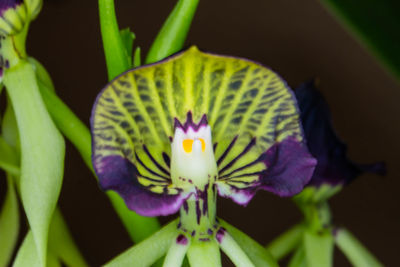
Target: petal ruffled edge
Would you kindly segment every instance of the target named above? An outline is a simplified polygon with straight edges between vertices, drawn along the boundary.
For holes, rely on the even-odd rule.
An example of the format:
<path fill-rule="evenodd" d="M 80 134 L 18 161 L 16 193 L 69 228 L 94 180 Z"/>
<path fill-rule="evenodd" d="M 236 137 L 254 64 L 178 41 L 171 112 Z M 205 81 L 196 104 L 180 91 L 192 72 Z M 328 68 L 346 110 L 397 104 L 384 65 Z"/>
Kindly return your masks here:
<path fill-rule="evenodd" d="M 186 193 L 182 191 L 174 195 L 167 194 L 166 192 L 159 194 L 152 192 L 138 182 L 136 175 L 137 171 L 135 166 L 128 160 L 120 156 L 113 155 L 113 156 L 104 157 L 95 167 L 96 173 L 98 176 L 100 184 L 103 190 L 112 190 L 117 192 L 124 200 L 128 208 L 144 216 L 163 216 L 173 214 L 177 212 L 185 200 L 190 197 L 191 193 Z"/>

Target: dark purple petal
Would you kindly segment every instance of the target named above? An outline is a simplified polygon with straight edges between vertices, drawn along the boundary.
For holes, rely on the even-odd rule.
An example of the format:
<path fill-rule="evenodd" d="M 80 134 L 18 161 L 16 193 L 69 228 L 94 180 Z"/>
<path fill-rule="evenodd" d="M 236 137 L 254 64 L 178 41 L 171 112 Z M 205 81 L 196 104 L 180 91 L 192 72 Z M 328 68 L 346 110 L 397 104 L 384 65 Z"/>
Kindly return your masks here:
<path fill-rule="evenodd" d="M 170 195 L 166 193 L 159 194 L 151 192 L 150 190 L 139 183 L 137 179 L 137 169 L 130 161 L 120 156 L 113 155 L 113 156 L 104 157 L 95 167 L 101 187 L 105 190 L 115 190 L 124 200 L 129 209 L 133 210 L 139 214 L 145 216 L 152 216 L 169 215 L 177 212 L 182 204 L 189 196 L 182 193 L 174 195 Z"/>
<path fill-rule="evenodd" d="M 263 154 L 259 159 L 266 165 L 267 169 L 260 175 L 258 184 L 241 189 L 234 186 L 228 180 L 222 188 L 220 180 L 217 184 L 218 186 L 218 191 L 221 196 L 232 198 L 237 204 L 246 205 L 260 188 L 271 192 L 283 197 L 287 197 L 292 196 L 300 192 L 303 188 L 310 180 L 313 173 L 316 161 L 310 154 L 306 146 L 291 136 L 279 143 L 276 143 Z"/>
<path fill-rule="evenodd" d="M 316 89 L 314 81 L 310 81 L 299 86 L 295 91 L 296 96 L 301 114 L 301 119 L 308 146 L 310 152 L 318 161 L 316 168 L 311 180 L 310 185 L 318 186 L 325 183 L 333 185 L 346 184 L 350 182 L 359 175 L 365 172 L 369 172 L 376 173 L 381 175 L 385 173 L 385 167 L 383 163 L 367 164 L 357 164 L 348 159 L 347 154 L 347 146 L 340 140 L 335 131 L 332 124 L 329 108 L 321 93 Z"/>
<path fill-rule="evenodd" d="M 284 197 L 291 196 L 300 192 L 303 188 L 310 180 L 316 164 L 316 160 L 311 156 L 307 148 L 304 144 L 297 141 L 296 139 L 290 137 L 271 147 L 266 153 L 264 161 L 267 166 L 267 170 L 261 179 L 261 188 Z"/>

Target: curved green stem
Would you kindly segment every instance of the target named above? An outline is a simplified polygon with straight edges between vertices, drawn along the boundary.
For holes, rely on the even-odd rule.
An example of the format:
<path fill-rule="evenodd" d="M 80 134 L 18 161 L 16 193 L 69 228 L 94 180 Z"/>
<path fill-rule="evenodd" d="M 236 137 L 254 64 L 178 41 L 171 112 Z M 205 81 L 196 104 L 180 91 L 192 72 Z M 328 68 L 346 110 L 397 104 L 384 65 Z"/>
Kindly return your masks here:
<path fill-rule="evenodd" d="M 152 63 L 163 59 L 179 51 L 183 46 L 196 10 L 199 0 L 179 0 L 175 7 L 165 22 L 162 28 L 158 34 L 149 51 L 145 61 L 146 64 Z"/>
<path fill-rule="evenodd" d="M 304 225 L 302 224 L 297 224 L 290 229 L 285 232 L 278 237 L 267 245 L 266 248 L 276 260 L 280 260 L 291 252 L 296 249 L 296 248 L 301 242 L 304 230 Z"/>

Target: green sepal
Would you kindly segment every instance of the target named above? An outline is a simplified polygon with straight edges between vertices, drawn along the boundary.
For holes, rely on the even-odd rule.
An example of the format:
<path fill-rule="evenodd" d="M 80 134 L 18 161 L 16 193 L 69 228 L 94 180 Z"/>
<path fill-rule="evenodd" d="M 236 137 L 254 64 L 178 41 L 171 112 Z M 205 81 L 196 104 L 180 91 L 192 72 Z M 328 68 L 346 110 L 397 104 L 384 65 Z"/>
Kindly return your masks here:
<path fill-rule="evenodd" d="M 219 219 L 221 226 L 225 228 L 228 232 L 235 240 L 250 259 L 256 267 L 278 267 L 279 265 L 269 252 L 268 250 L 267 250 L 257 242 L 238 229 L 224 221 Z"/>
<path fill-rule="evenodd" d="M 39 81 L 40 92 L 48 110 L 57 127 L 77 149 L 89 169 L 94 173 L 91 161 L 91 138 L 89 130 L 69 108 L 54 92 Z M 139 242 L 149 236 L 160 228 L 160 226 L 156 218 L 143 217 L 128 209 L 120 196 L 113 192 L 107 192 L 108 197 L 109 197 L 116 212 L 119 216 L 130 236 L 134 242 Z"/>
<path fill-rule="evenodd" d="M 336 229 L 334 234 L 335 236 L 335 241 L 340 250 L 342 251 L 353 266 L 358 267 L 383 267 L 384 265 L 370 252 L 368 250 L 352 233 L 345 229 Z"/>
<path fill-rule="evenodd" d="M 293 255 L 290 259 L 288 265 L 288 267 L 307 267 L 306 257 L 303 245 L 301 244 L 295 251 Z"/>
<path fill-rule="evenodd" d="M 14 251 L 17 242 L 20 224 L 19 221 L 19 212 L 18 201 L 13 179 L 10 174 L 7 174 L 7 191 L 4 202 L 1 208 L 0 213 L 0 266 L 8 266 Z"/>
<path fill-rule="evenodd" d="M 333 266 L 333 256 L 334 240 L 330 232 L 331 231 L 316 232 L 318 233 L 306 230 L 304 234 L 303 244 L 305 251 L 307 266 L 310 267 L 328 267 Z"/>
<path fill-rule="evenodd" d="M 176 238 L 178 234 L 177 226 L 178 224 L 178 220 L 174 220 L 165 226 L 148 238 L 136 245 L 130 248 L 104 265 L 106 267 L 118 267 L 122 266 L 141 267 L 146 267 L 151 265 L 164 255 L 168 250 L 174 238 Z"/>
<path fill-rule="evenodd" d="M 146 64 L 153 63 L 161 60 L 177 52 L 182 49 L 197 7 L 199 0 L 179 0 L 162 27 L 154 41 L 149 51 L 145 61 Z"/>
<path fill-rule="evenodd" d="M 20 175 L 19 160 L 13 148 L 0 136 L 0 168 L 11 174 L 16 176 Z"/>
<path fill-rule="evenodd" d="M 217 242 L 213 239 L 207 242 L 199 241 L 194 239 L 187 253 L 188 260 L 191 267 L 205 267 L 203 266 L 212 267 L 221 267 L 221 259 L 219 247 Z"/>
<path fill-rule="evenodd" d="M 281 259 L 297 248 L 302 241 L 303 235 L 305 228 L 303 224 L 299 224 L 294 226 L 269 243 L 266 248 L 277 261 Z"/>
<path fill-rule="evenodd" d="M 46 258 L 48 230 L 52 215 L 57 202 L 62 182 L 64 162 L 65 148 L 64 140 L 54 125 L 41 98 L 37 84 L 37 81 L 32 67 L 28 62 L 21 60 L 19 64 L 7 71 L 4 81 L 14 109 L 18 126 L 21 145 L 21 175 L 20 188 L 22 201 L 31 227 L 42 266 L 44 266 Z"/>

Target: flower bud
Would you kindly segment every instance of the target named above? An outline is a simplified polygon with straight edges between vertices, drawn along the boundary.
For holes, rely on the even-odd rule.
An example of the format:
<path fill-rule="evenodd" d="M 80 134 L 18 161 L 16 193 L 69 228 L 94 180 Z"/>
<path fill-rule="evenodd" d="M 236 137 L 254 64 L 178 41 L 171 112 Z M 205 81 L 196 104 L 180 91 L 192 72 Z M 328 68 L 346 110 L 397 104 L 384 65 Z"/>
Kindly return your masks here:
<path fill-rule="evenodd" d="M 22 30 L 28 18 L 27 10 L 25 5 L 22 0 L 2 0 L 0 3 L 0 33 L 6 35 L 12 35 L 16 34 Z"/>

